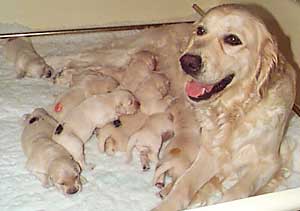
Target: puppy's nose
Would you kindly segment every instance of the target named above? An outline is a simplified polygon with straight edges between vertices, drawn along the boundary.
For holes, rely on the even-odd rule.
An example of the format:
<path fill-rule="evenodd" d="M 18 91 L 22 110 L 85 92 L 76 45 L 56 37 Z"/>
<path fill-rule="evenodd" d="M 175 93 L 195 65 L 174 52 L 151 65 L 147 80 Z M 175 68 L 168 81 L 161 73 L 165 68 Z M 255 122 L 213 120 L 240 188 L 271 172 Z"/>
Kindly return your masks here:
<path fill-rule="evenodd" d="M 67 192 L 69 194 L 74 194 L 78 192 L 78 189 L 75 187 L 68 189 Z"/>
<path fill-rule="evenodd" d="M 202 60 L 201 56 L 197 55 L 188 54 L 184 54 L 180 59 L 180 63 L 182 68 L 185 73 L 190 74 L 194 74 L 201 70 Z"/>
<path fill-rule="evenodd" d="M 50 78 L 52 75 L 52 74 L 51 70 L 47 70 L 46 74 L 46 78 Z"/>
<path fill-rule="evenodd" d="M 135 99 L 134 105 L 136 109 L 139 109 L 140 105 L 140 102 L 136 100 Z"/>

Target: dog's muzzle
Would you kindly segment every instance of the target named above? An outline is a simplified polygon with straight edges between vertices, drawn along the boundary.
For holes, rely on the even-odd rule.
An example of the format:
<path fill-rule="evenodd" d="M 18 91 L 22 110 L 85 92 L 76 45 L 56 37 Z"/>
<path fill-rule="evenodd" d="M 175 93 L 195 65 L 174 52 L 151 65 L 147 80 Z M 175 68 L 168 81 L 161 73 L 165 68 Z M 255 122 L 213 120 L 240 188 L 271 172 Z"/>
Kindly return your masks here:
<path fill-rule="evenodd" d="M 181 66 L 184 72 L 190 75 L 194 75 L 200 72 L 202 64 L 202 60 L 201 56 L 197 55 L 189 54 L 183 54 L 185 55 L 181 56 L 180 61 Z"/>

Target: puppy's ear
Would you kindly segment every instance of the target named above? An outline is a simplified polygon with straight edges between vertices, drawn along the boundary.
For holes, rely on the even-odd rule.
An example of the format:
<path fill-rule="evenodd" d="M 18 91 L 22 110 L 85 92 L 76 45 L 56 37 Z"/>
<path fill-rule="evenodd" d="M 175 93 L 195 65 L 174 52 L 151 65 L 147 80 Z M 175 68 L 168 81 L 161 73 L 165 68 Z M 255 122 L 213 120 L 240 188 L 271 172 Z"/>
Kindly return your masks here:
<path fill-rule="evenodd" d="M 22 125 L 25 125 L 28 120 L 29 119 L 31 115 L 29 114 L 24 114 L 19 120 L 18 122 Z"/>
<path fill-rule="evenodd" d="M 255 78 L 257 83 L 257 89 L 258 95 L 262 98 L 266 92 L 268 87 L 268 83 L 270 79 L 272 72 L 276 70 L 278 62 L 278 47 L 276 42 L 273 38 L 271 34 L 268 32 L 264 26 L 261 26 L 262 29 L 260 30 L 261 34 L 260 38 L 261 37 L 260 41 L 261 45 L 259 47 L 259 57 L 260 57 L 257 69 L 255 74 Z"/>
<path fill-rule="evenodd" d="M 80 174 L 82 170 L 82 169 L 78 163 L 76 161 L 76 167 L 75 168 L 77 173 Z"/>
<path fill-rule="evenodd" d="M 57 135 L 61 134 L 63 130 L 64 129 L 62 124 L 59 124 L 56 128 L 54 134 Z"/>

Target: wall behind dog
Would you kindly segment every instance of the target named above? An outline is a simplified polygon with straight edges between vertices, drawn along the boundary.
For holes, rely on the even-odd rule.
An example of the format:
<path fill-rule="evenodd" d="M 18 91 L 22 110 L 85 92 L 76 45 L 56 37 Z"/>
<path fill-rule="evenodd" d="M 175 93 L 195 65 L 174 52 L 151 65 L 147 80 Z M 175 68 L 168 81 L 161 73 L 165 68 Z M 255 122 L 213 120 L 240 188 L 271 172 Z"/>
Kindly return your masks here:
<path fill-rule="evenodd" d="M 294 66 L 298 69 L 298 73 L 300 73 L 299 67 L 300 63 L 300 29 L 299 24 L 300 4 L 293 0 L 202 0 L 140 0 L 128 0 L 124 1 L 118 0 L 88 0 L 84 1 L 80 0 L 46 0 L 42 1 L 38 0 L 10 0 L 1 2 L 0 13 L 0 23 L 17 23 L 31 28 L 35 30 L 46 30 L 68 28 L 75 28 L 97 26 L 120 25 L 134 24 L 153 23 L 171 21 L 181 21 L 194 20 L 199 17 L 192 8 L 192 4 L 196 3 L 205 10 L 213 6 L 224 3 L 231 3 L 256 4 L 260 5 L 277 18 L 278 24 L 274 22 L 268 24 L 271 29 L 279 33 L 280 41 L 283 45 L 281 47 L 284 52 L 290 59 L 295 61 Z M 278 26 L 291 38 L 291 49 L 296 57 L 292 58 L 288 38 L 284 34 L 277 30 Z M 298 77 L 298 90 L 297 101 L 300 105 L 300 77 Z M 269 16 L 268 14 L 259 9 L 253 9 L 265 16 Z M 1 34 L 6 32 L 0 29 Z"/>

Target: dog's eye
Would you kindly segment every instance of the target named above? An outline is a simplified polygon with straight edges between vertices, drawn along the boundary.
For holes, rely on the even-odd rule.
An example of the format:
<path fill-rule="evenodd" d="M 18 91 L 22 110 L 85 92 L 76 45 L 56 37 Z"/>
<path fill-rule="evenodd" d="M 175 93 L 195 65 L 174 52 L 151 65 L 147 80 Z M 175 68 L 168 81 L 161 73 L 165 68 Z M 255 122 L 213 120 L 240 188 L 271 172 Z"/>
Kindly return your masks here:
<path fill-rule="evenodd" d="M 230 45 L 233 46 L 241 45 L 242 43 L 238 36 L 233 34 L 229 34 L 231 35 L 227 35 L 224 37 L 224 41 L 225 43 Z"/>
<path fill-rule="evenodd" d="M 198 27 L 196 32 L 198 36 L 201 36 L 207 33 L 204 27 L 202 26 L 200 26 Z"/>
<path fill-rule="evenodd" d="M 65 184 L 66 183 L 62 182 L 58 184 L 64 186 Z"/>

